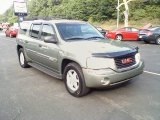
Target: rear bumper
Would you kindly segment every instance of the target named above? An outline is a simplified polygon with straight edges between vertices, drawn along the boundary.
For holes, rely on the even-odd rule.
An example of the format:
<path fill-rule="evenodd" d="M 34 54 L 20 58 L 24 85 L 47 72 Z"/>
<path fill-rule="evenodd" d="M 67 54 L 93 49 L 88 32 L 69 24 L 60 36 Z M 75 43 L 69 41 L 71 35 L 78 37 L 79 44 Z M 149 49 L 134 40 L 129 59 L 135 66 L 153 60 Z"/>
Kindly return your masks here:
<path fill-rule="evenodd" d="M 145 41 L 149 41 L 147 42 L 154 41 L 155 41 L 156 38 L 153 36 L 149 36 L 143 35 L 145 36 L 142 36 L 141 35 L 140 40 Z"/>
<path fill-rule="evenodd" d="M 17 33 L 15 32 L 11 32 L 12 37 L 13 36 L 17 36 Z"/>
<path fill-rule="evenodd" d="M 121 72 L 117 72 L 113 70 L 109 69 L 106 69 L 105 74 L 104 73 L 102 74 L 100 73 L 99 75 L 99 70 L 97 70 L 83 69 L 83 70 L 85 81 L 87 87 L 95 88 L 99 88 L 104 87 L 116 85 L 127 81 L 136 76 L 143 73 L 144 63 L 145 62 L 140 62 L 140 64 L 135 68 L 127 71 Z"/>

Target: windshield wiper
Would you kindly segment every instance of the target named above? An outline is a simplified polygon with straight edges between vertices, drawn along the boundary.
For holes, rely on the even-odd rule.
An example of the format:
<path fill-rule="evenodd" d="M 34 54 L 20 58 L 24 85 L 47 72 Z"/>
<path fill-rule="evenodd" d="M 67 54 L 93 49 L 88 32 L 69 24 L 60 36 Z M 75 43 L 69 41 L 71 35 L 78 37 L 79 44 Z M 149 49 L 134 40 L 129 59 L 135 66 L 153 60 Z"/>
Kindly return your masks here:
<path fill-rule="evenodd" d="M 77 40 L 75 39 L 79 40 L 86 39 L 82 37 L 69 37 L 71 38 L 66 38 L 66 40 Z"/>
<path fill-rule="evenodd" d="M 94 37 L 89 37 L 85 39 L 98 39 L 96 38 L 102 39 L 106 39 L 104 37 L 96 36 L 92 36 Z"/>

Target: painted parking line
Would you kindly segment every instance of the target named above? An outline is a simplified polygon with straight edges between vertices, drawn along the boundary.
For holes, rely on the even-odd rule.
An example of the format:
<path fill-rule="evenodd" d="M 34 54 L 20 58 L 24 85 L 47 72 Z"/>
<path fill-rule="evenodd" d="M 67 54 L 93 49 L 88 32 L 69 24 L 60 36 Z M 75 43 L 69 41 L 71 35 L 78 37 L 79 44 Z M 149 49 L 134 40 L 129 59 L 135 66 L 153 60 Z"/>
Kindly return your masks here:
<path fill-rule="evenodd" d="M 160 74 L 158 73 L 157 73 L 146 71 L 143 72 L 154 75 L 160 76 Z"/>

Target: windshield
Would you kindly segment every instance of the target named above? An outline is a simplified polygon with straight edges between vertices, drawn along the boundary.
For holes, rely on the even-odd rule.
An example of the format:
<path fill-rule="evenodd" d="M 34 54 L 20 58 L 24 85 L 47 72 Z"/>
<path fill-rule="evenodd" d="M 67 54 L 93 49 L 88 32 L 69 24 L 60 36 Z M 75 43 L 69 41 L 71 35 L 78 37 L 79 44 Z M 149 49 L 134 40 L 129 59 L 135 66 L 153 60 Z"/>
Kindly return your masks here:
<path fill-rule="evenodd" d="M 157 30 L 158 27 L 153 27 L 151 28 L 147 29 L 153 31 Z"/>
<path fill-rule="evenodd" d="M 59 32 L 63 40 L 67 41 L 68 40 L 81 40 L 96 39 L 104 39 L 104 36 L 97 30 L 92 26 L 90 24 L 86 23 L 57 23 L 56 25 Z"/>

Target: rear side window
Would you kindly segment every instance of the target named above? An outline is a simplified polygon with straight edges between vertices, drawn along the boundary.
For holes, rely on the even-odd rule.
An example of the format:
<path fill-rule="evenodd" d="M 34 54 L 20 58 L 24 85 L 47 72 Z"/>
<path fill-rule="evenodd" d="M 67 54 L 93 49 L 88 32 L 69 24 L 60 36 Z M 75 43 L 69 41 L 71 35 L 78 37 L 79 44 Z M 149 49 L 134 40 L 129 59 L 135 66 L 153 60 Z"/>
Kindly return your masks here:
<path fill-rule="evenodd" d="M 43 38 L 46 37 L 53 36 L 55 34 L 53 30 L 53 27 L 51 25 L 45 24 L 44 24 L 42 29 L 41 38 L 41 39 L 45 39 Z"/>
<path fill-rule="evenodd" d="M 40 27 L 41 29 L 41 24 L 32 24 L 30 34 L 30 36 L 34 38 L 38 38 L 39 37 Z"/>
<path fill-rule="evenodd" d="M 126 31 L 131 31 L 131 28 L 127 28 L 129 27 L 125 28 Z"/>

